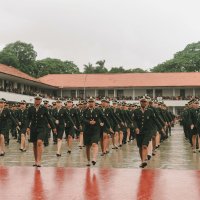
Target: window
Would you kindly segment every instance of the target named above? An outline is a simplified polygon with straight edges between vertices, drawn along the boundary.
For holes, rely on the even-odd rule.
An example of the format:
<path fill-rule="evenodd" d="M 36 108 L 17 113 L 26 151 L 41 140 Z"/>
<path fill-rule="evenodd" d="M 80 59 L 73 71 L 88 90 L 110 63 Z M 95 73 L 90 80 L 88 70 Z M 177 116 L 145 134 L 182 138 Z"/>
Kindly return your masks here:
<path fill-rule="evenodd" d="M 71 98 L 75 98 L 76 96 L 76 90 L 71 90 Z"/>
<path fill-rule="evenodd" d="M 105 90 L 98 90 L 98 96 L 101 97 L 105 97 Z"/>
<path fill-rule="evenodd" d="M 153 98 L 153 89 L 148 89 L 147 88 L 146 93 L 149 97 Z"/>
<path fill-rule="evenodd" d="M 156 89 L 155 92 L 155 96 L 158 97 L 162 97 L 162 89 Z"/>
<path fill-rule="evenodd" d="M 122 90 L 117 90 L 117 97 L 123 97 L 124 95 L 124 91 Z"/>
<path fill-rule="evenodd" d="M 81 98 L 84 98 L 84 90 L 79 90 L 78 92 L 78 96 Z"/>
<path fill-rule="evenodd" d="M 114 97 L 114 90 L 108 90 L 108 97 Z"/>
<path fill-rule="evenodd" d="M 180 89 L 180 97 L 185 98 L 185 89 Z"/>

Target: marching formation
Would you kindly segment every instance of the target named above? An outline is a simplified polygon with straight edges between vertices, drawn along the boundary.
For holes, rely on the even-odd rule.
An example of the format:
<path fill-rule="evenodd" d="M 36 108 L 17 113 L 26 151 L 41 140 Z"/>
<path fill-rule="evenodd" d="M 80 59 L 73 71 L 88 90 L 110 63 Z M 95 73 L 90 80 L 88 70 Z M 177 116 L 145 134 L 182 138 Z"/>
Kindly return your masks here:
<path fill-rule="evenodd" d="M 56 155 L 58 158 L 62 156 L 62 147 L 63 139 L 67 140 L 67 153 L 70 154 L 73 152 L 72 145 L 74 137 L 79 139 L 79 149 L 86 148 L 87 166 L 96 165 L 99 149 L 99 143 L 101 148 L 101 156 L 108 154 L 111 148 L 117 150 L 130 141 L 136 139 L 141 161 L 140 167 L 143 168 L 147 166 L 147 161 L 156 154 L 156 149 L 159 148 L 161 142 L 168 138 L 171 134 L 171 127 L 173 127 L 175 120 L 175 115 L 168 110 L 164 102 L 159 102 L 146 96 L 140 99 L 140 105 L 132 104 L 128 104 L 125 102 L 110 101 L 104 97 L 99 105 L 91 96 L 87 101 L 82 101 L 75 105 L 70 99 L 63 103 L 60 99 L 57 100 L 50 105 L 48 101 L 42 101 L 41 97 L 37 94 L 33 105 L 28 105 L 25 101 L 21 101 L 18 106 L 14 105 L 9 109 L 5 99 L 0 99 L 0 156 L 5 156 L 5 145 L 9 145 L 9 133 L 21 144 L 19 150 L 26 153 L 26 137 L 29 137 L 29 142 L 33 143 L 33 149 L 35 162 L 32 166 L 41 167 L 43 146 L 48 146 L 50 138 L 53 132 L 53 142 L 57 147 Z M 200 132 L 196 120 L 189 125 L 192 131 L 196 134 Z M 184 117 L 184 128 L 187 137 L 188 124 L 186 125 L 188 121 Z M 191 120 L 194 120 L 195 112 L 191 110 L 190 114 Z M 185 108 L 185 112 L 189 110 Z M 192 141 L 194 140 L 192 136 Z"/>

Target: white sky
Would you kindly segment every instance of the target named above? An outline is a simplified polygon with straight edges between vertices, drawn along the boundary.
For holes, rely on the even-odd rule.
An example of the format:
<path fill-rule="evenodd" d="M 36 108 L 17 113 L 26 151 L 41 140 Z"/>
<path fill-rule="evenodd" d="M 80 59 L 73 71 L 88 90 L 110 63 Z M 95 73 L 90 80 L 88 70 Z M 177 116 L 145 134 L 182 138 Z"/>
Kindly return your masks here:
<path fill-rule="evenodd" d="M 37 60 L 48 57 L 59 58 L 65 60 L 70 60 L 77 64 L 82 71 L 83 65 L 89 62 L 95 64 L 96 61 L 105 59 L 107 68 L 123 66 L 125 68 L 134 68 L 139 67 L 144 69 L 148 69 L 168 59 L 172 58 L 174 53 L 183 49 L 189 43 L 200 41 L 200 27 L 199 23 L 200 17 L 200 0 L 17 0 L 0 0 L 0 50 L 7 44 L 19 40 L 29 43 L 32 43 L 38 54 Z"/>

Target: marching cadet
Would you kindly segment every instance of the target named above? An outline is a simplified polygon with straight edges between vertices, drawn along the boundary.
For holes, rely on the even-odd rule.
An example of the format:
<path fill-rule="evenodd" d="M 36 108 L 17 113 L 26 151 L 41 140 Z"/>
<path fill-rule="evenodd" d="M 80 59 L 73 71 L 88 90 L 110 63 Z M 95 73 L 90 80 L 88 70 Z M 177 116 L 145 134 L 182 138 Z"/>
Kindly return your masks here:
<path fill-rule="evenodd" d="M 9 133 L 9 126 L 8 121 L 10 120 L 13 122 L 18 129 L 17 122 L 13 117 L 9 109 L 5 107 L 6 101 L 6 100 L 2 98 L 1 100 L 0 98 L 0 156 L 4 156 L 5 154 L 5 134 L 8 133 Z"/>
<path fill-rule="evenodd" d="M 10 121 L 11 123 L 11 133 L 13 138 L 16 139 L 17 139 L 17 131 L 15 123 L 12 123 L 12 121 Z M 12 104 L 11 107 L 10 111 L 14 119 L 16 119 L 17 114 L 17 110 L 18 110 L 17 108 L 17 104 Z"/>
<path fill-rule="evenodd" d="M 83 136 L 84 133 L 83 132 L 83 115 L 84 107 L 83 103 L 85 102 L 82 101 L 80 102 L 79 102 L 77 111 L 79 116 L 81 128 L 80 127 L 79 142 L 79 147 L 81 150 L 84 146 L 83 141 L 84 134 Z"/>
<path fill-rule="evenodd" d="M 113 145 L 112 149 L 116 149 L 117 151 L 119 144 L 119 133 L 120 127 L 124 125 L 120 117 L 119 116 L 119 112 L 120 112 L 118 108 L 117 107 L 117 102 L 115 99 L 112 103 L 112 109 L 111 107 L 114 117 L 115 115 L 116 120 L 114 121 L 113 122 L 113 128 L 114 134 L 112 134 L 112 141 Z"/>
<path fill-rule="evenodd" d="M 28 134 L 30 131 L 30 142 L 34 143 L 33 144 L 33 153 L 34 151 L 35 164 L 32 166 L 41 167 L 41 163 L 43 148 L 43 143 L 45 138 L 46 128 L 46 123 L 43 122 L 47 119 L 54 133 L 56 133 L 56 129 L 54 124 L 50 116 L 47 108 L 42 105 L 41 106 L 42 99 L 43 98 L 38 95 L 35 98 L 34 105 L 29 107 L 28 109 L 28 113 L 27 120 L 28 120 L 27 125 L 27 130 Z"/>
<path fill-rule="evenodd" d="M 51 133 L 51 128 L 49 124 L 47 118 L 45 121 L 46 127 L 46 131 L 44 141 L 44 146 L 48 146 L 49 144 L 49 140 Z M 51 115 L 49 107 L 49 101 L 48 100 L 44 100 L 43 103 L 44 103 L 44 107 L 46 107 L 47 108 L 50 115 L 51 117 Z"/>
<path fill-rule="evenodd" d="M 141 108 L 135 110 L 134 112 L 135 128 L 136 137 L 137 141 L 137 145 L 139 149 L 139 153 L 141 158 L 142 163 L 141 163 L 140 167 L 143 168 L 147 166 L 147 160 L 146 162 L 147 156 L 147 148 L 152 137 L 154 128 L 153 125 L 156 124 L 159 128 L 159 130 L 162 130 L 162 126 L 160 126 L 152 109 L 148 108 L 148 103 L 150 99 L 150 98 L 146 96 L 145 96 L 141 99 L 140 100 Z"/>
<path fill-rule="evenodd" d="M 115 124 L 117 127 L 118 123 L 113 111 L 109 106 L 110 101 L 105 98 L 104 97 L 101 101 L 101 110 L 108 121 L 113 131 Z M 101 156 L 103 156 L 108 153 L 109 153 L 109 144 L 110 136 L 109 138 L 110 133 L 109 131 L 109 127 L 106 126 L 106 124 L 102 123 L 103 126 L 101 128 L 101 144 L 102 152 Z M 113 137 L 114 132 L 110 135 Z"/>
<path fill-rule="evenodd" d="M 62 102 L 59 98 L 56 102 L 56 109 L 55 107 L 52 111 L 52 117 L 56 127 L 57 133 L 57 151 L 56 156 L 59 157 L 61 156 L 61 151 L 63 135 L 64 134 L 66 122 L 69 128 L 73 128 L 75 126 L 69 114 L 66 110 L 66 109 L 62 107 Z"/>
<path fill-rule="evenodd" d="M 21 145 L 19 150 L 22 152 L 26 152 L 26 135 L 27 125 L 27 121 L 28 109 L 26 107 L 26 102 L 27 101 L 23 100 L 19 103 L 19 107 L 20 106 L 16 114 L 16 119 L 17 117 L 19 127 L 18 134 L 20 135 L 21 141 Z"/>
<path fill-rule="evenodd" d="M 119 147 L 122 147 L 123 139 L 124 135 L 124 131 L 125 133 L 126 131 L 127 126 L 125 118 L 124 113 L 122 110 L 122 103 L 120 102 L 118 102 L 117 108 L 118 108 L 116 112 L 116 113 L 122 121 L 119 132 Z"/>
<path fill-rule="evenodd" d="M 97 156 L 98 152 L 98 144 L 100 140 L 100 123 L 103 123 L 107 126 L 105 127 L 109 127 L 109 131 L 113 132 L 109 123 L 105 116 L 99 108 L 95 108 L 95 101 L 91 96 L 88 100 L 88 108 L 85 109 L 83 113 L 84 134 L 84 144 L 86 147 L 86 151 L 87 159 L 88 161 L 87 166 L 90 166 L 90 151 L 91 147 L 93 148 L 92 155 L 92 164 L 95 165 L 96 163 Z"/>
<path fill-rule="evenodd" d="M 192 124 L 190 125 L 192 137 L 193 153 L 196 153 L 196 150 L 197 142 L 199 147 L 200 142 L 199 144 L 199 141 L 197 141 L 198 136 L 197 125 L 197 121 L 199 109 L 199 101 L 196 99 L 194 99 L 191 103 L 191 108 L 190 112 L 191 122 Z"/>
<path fill-rule="evenodd" d="M 152 146 L 150 142 L 149 148 L 152 149 L 152 153 L 151 154 L 148 154 L 148 158 L 150 161 L 151 155 L 152 154 L 154 156 L 155 156 L 156 148 L 157 145 L 158 147 L 160 138 L 159 136 L 160 136 L 158 131 L 159 129 L 160 128 L 155 125 L 157 124 L 154 124 L 153 131 L 152 142 Z M 164 122 L 159 114 L 158 110 L 157 106 L 158 108 L 157 100 L 153 100 L 149 101 L 149 109 L 150 107 L 153 111 L 158 121 L 164 129 L 165 123 L 166 122 Z"/>
<path fill-rule="evenodd" d="M 57 108 L 56 107 L 56 103 L 54 100 L 52 103 L 52 108 L 50 110 L 50 114 L 52 117 L 52 113 L 53 109 Z M 53 144 L 57 144 L 57 134 L 53 134 Z"/>
<path fill-rule="evenodd" d="M 133 127 L 133 121 L 131 119 L 131 114 L 129 110 L 128 109 L 126 102 L 123 102 L 122 105 L 122 111 L 124 114 L 125 121 L 126 127 L 126 129 L 124 131 L 123 143 L 126 144 L 128 142 L 130 142 L 130 128 Z"/>
<path fill-rule="evenodd" d="M 72 143 L 73 139 L 75 136 L 75 131 L 76 131 L 75 127 L 80 129 L 81 128 L 80 125 L 80 121 L 79 116 L 76 109 L 74 108 L 73 107 L 73 101 L 70 99 L 69 98 L 65 104 L 66 111 L 67 111 L 73 122 L 73 124 L 76 126 L 71 126 L 71 122 L 69 121 L 66 122 L 65 132 L 66 136 L 68 149 L 67 153 L 69 153 L 70 155 L 72 148 Z"/>

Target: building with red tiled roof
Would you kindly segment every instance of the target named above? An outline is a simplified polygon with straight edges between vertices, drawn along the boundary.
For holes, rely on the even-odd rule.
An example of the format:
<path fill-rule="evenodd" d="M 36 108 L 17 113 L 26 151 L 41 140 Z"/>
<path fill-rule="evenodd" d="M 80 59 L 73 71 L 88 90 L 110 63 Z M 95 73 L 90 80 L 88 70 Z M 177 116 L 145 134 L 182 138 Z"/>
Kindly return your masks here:
<path fill-rule="evenodd" d="M 105 74 L 50 74 L 38 79 L 43 83 L 59 87 L 66 88 L 80 88 L 84 87 L 91 88 L 112 88 L 145 87 L 200 87 L 200 72 L 182 72 L 180 73 L 176 72 L 174 73 L 127 73 Z"/>
<path fill-rule="evenodd" d="M 183 106 L 191 97 L 200 97 L 200 72 L 180 73 L 135 73 L 113 74 L 50 74 L 38 79 L 32 77 L 12 67 L 0 64 L 0 90 L 9 93 L 16 93 L 33 96 L 34 93 L 42 93 L 47 98 L 52 98 L 56 97 L 82 99 L 92 96 L 99 98 L 106 96 L 112 99 L 116 98 L 120 100 L 126 100 L 135 101 L 145 94 L 147 94 L 154 98 L 161 97 L 166 100 L 166 104 L 175 110 L 175 108 Z"/>

